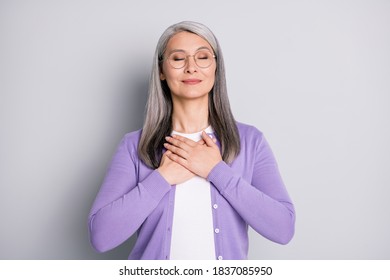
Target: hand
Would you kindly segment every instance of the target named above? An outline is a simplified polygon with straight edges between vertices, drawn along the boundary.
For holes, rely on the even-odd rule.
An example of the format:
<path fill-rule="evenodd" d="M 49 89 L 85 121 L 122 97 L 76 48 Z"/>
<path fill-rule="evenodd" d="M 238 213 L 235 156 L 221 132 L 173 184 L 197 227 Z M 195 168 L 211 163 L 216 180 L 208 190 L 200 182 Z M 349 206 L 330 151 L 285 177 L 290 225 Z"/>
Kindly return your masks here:
<path fill-rule="evenodd" d="M 168 155 L 172 153 L 170 151 L 166 151 L 163 155 L 160 164 L 159 168 L 157 169 L 162 176 L 170 185 L 174 185 L 182 183 L 190 179 L 196 175 L 190 171 L 179 164 L 171 160 Z"/>
<path fill-rule="evenodd" d="M 222 159 L 219 148 L 218 147 L 210 136 L 208 136 L 203 130 L 202 135 L 202 139 L 200 142 L 196 142 L 184 137 L 178 135 L 174 135 L 171 137 L 166 137 L 167 143 L 163 144 L 167 150 L 172 152 L 166 155 L 173 161 L 179 164 L 190 171 L 203 178 L 207 178 L 209 174 L 216 164 L 223 160 Z"/>

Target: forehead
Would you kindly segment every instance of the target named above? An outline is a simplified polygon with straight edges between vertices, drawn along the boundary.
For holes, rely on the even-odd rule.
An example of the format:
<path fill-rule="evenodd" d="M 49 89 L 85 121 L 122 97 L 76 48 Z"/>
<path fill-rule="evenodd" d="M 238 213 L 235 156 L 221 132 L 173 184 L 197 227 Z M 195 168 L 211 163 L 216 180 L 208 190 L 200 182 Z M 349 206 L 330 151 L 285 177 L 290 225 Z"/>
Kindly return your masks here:
<path fill-rule="evenodd" d="M 182 50 L 188 52 L 193 52 L 201 48 L 205 48 L 205 47 L 211 51 L 212 51 L 212 48 L 210 44 L 203 38 L 195 34 L 189 32 L 183 31 L 178 33 L 171 37 L 167 44 L 166 51 L 170 52 L 174 50 Z"/>

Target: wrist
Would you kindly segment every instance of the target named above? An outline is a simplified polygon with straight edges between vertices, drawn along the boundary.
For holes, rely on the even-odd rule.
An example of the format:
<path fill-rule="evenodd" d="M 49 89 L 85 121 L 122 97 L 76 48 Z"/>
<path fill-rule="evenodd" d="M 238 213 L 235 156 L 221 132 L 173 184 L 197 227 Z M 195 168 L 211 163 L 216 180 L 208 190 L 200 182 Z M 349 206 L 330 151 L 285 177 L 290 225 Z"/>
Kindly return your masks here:
<path fill-rule="evenodd" d="M 218 166 L 219 166 L 223 163 L 225 162 L 222 159 L 214 165 L 211 169 L 209 173 L 207 175 L 206 179 L 209 181 L 211 181 L 211 178 L 215 175 L 212 175 L 216 173 L 214 172 L 218 172 L 215 170 L 218 170 Z"/>
<path fill-rule="evenodd" d="M 204 178 L 207 179 L 208 179 L 208 178 L 210 174 L 217 165 L 221 162 L 222 162 L 222 159 L 218 160 L 220 161 L 215 162 L 209 166 L 211 167 L 209 168 L 207 174 L 205 174 Z"/>
<path fill-rule="evenodd" d="M 161 166 L 156 169 L 163 178 L 171 185 L 171 183 L 169 177 L 166 172 L 165 168 L 162 166 Z"/>

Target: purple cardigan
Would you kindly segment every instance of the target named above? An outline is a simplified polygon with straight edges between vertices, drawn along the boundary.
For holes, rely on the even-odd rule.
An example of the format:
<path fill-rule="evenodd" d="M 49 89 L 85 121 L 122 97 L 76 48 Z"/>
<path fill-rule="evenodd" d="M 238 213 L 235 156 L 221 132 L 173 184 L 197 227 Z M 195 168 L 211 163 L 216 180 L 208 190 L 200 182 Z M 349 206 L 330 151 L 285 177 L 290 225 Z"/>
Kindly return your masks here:
<path fill-rule="evenodd" d="M 207 178 L 211 183 L 211 193 L 215 248 L 216 259 L 246 259 L 248 252 L 248 225 L 261 235 L 268 239 L 281 244 L 287 244 L 294 235 L 295 219 L 295 211 L 279 172 L 278 167 L 272 152 L 262 133 L 252 126 L 237 123 L 241 144 L 241 152 L 230 165 L 222 161 L 214 167 Z M 119 245 L 137 232 L 137 241 L 128 259 L 169 259 L 170 253 L 171 231 L 174 207 L 175 187 L 168 184 L 158 171 L 147 167 L 138 157 L 137 148 L 141 133 L 141 129 L 125 135 L 118 147 L 109 167 L 101 188 L 95 200 L 89 216 L 89 227 L 91 243 L 97 251 L 102 252 L 109 250 Z"/>

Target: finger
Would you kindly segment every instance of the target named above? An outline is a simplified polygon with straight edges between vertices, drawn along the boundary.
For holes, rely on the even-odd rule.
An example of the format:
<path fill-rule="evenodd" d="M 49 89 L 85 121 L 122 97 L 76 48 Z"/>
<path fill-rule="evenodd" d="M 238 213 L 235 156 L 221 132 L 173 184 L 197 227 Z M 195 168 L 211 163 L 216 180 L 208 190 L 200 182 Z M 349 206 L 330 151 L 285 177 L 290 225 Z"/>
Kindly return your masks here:
<path fill-rule="evenodd" d="M 162 155 L 162 160 L 161 158 L 162 162 L 164 159 L 169 159 L 169 155 L 173 153 L 172 152 L 168 150 L 166 150 Z"/>
<path fill-rule="evenodd" d="M 169 158 L 169 155 L 173 154 L 172 153 L 172 151 L 168 150 L 167 150 L 163 153 L 163 157 Z"/>
<path fill-rule="evenodd" d="M 179 147 L 172 145 L 168 143 L 164 143 L 164 147 L 169 151 L 171 152 L 171 153 L 167 155 L 174 154 L 179 156 L 185 159 L 186 158 L 188 157 L 188 153 L 184 150 Z"/>
<path fill-rule="evenodd" d="M 188 138 L 178 135 L 174 134 L 171 138 L 174 138 L 172 139 L 178 140 L 192 147 L 196 145 L 198 143 Z"/>
<path fill-rule="evenodd" d="M 202 139 L 200 140 L 196 143 L 203 145 L 205 145 L 206 144 L 204 140 Z M 210 137 L 215 144 L 217 141 L 218 140 L 214 137 L 211 137 L 210 135 Z"/>
<path fill-rule="evenodd" d="M 162 157 L 160 161 L 160 166 L 161 166 L 168 160 L 170 160 L 168 156 L 169 152 L 170 154 L 171 152 L 167 150 L 168 151 L 165 151 L 162 155 Z"/>
<path fill-rule="evenodd" d="M 214 147 L 215 145 L 215 141 L 213 141 L 213 139 L 204 131 L 202 131 L 202 137 L 205 142 L 207 146 Z"/>
<path fill-rule="evenodd" d="M 174 137 L 167 136 L 165 138 L 168 143 L 172 145 L 180 148 L 187 151 L 191 148 L 191 145 L 189 145 L 185 142 L 180 139 L 172 138 Z"/>
<path fill-rule="evenodd" d="M 166 156 L 171 160 L 181 165 L 186 168 L 187 168 L 188 163 L 187 160 L 182 157 L 177 155 L 178 154 L 170 153 L 170 154 Z"/>

